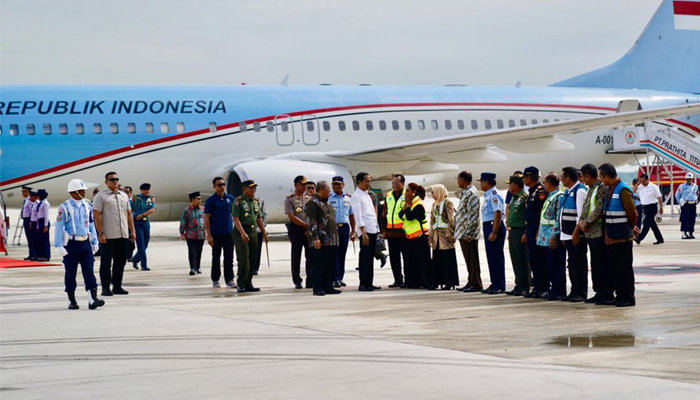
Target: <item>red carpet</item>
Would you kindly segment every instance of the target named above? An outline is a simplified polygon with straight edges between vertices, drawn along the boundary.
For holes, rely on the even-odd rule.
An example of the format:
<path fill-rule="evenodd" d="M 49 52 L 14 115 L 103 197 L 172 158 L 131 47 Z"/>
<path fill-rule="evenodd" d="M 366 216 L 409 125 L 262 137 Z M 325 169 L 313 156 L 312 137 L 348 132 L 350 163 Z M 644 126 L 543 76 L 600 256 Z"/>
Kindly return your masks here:
<path fill-rule="evenodd" d="M 7 258 L 0 258 L 0 268 L 11 268 L 34 267 L 38 267 L 57 266 L 63 264 L 59 264 L 42 262 L 27 261 L 19 259 Z"/>

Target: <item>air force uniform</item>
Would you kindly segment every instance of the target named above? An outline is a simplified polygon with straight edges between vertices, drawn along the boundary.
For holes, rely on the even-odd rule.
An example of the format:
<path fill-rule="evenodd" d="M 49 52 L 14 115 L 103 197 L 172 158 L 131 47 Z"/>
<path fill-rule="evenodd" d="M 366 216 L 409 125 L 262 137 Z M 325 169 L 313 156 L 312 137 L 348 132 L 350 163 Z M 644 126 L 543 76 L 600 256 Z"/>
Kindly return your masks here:
<path fill-rule="evenodd" d="M 338 283 L 344 279 L 345 269 L 345 262 L 350 236 L 350 218 L 353 214 L 351 206 L 351 195 L 343 193 L 339 196 L 333 191 L 328 198 L 328 203 L 332 205 L 335 210 L 335 220 L 337 225 L 339 237 L 339 243 L 338 254 L 335 266 L 335 277 L 334 281 Z M 332 180 L 333 183 L 344 183 L 343 176 L 335 176 Z"/>
<path fill-rule="evenodd" d="M 690 182 L 682 184 L 677 188 L 675 195 L 676 200 L 681 206 L 681 214 L 680 218 L 681 222 L 681 226 L 680 230 L 685 233 L 683 239 L 689 239 L 694 238 L 694 227 L 697 215 L 698 191 L 698 184 Z M 685 178 L 688 180 L 693 178 L 692 174 L 688 173 Z"/>
<path fill-rule="evenodd" d="M 486 249 L 491 285 L 486 291 L 497 293 L 505 290 L 505 265 L 504 246 L 506 233 L 504 215 L 505 217 L 505 206 L 503 198 L 499 194 L 494 186 L 484 193 L 484 201 L 482 205 L 482 214 L 483 232 L 485 239 L 485 249 Z M 501 212 L 501 222 L 496 232 L 496 240 L 492 241 L 488 240 L 489 235 L 492 233 L 496 212 Z M 491 173 L 482 173 L 480 181 L 484 181 L 495 180 L 497 174 Z"/>
<path fill-rule="evenodd" d="M 34 260 L 36 257 L 33 241 L 33 233 L 31 229 L 31 221 L 32 207 L 35 203 L 31 200 L 32 194 L 32 188 L 27 186 L 23 186 L 21 190 L 29 192 L 23 203 L 21 216 L 23 221 L 23 227 L 27 241 L 29 254 L 24 260 Z"/>

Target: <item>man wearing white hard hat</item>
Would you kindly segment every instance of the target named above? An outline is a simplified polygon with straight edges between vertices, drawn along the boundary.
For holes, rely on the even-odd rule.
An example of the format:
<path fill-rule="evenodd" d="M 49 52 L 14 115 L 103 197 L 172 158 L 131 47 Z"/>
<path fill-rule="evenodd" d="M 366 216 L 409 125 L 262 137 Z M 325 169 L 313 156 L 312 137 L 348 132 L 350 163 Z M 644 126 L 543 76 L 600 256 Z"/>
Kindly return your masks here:
<path fill-rule="evenodd" d="M 678 187 L 675 194 L 676 201 L 681 205 L 681 214 L 680 218 L 681 224 L 681 230 L 684 234 L 682 239 L 695 239 L 694 234 L 694 227 L 697 215 L 698 192 L 699 192 L 697 184 L 693 182 L 694 178 L 692 173 L 686 173 L 685 178 L 686 182 Z"/>
<path fill-rule="evenodd" d="M 94 262 L 94 254 L 98 249 L 98 238 L 94 223 L 92 208 L 88 200 L 84 198 L 87 187 L 81 179 L 73 179 L 68 184 L 67 192 L 72 197 L 59 206 L 56 222 L 54 245 L 63 257 L 63 262 L 65 270 L 65 290 L 69 299 L 69 309 L 79 309 L 75 296 L 75 291 L 77 287 L 76 279 L 78 264 L 80 264 L 85 286 L 89 299 L 88 305 L 89 309 L 95 309 L 105 304 L 103 300 L 97 298 L 97 282 L 93 272 Z"/>

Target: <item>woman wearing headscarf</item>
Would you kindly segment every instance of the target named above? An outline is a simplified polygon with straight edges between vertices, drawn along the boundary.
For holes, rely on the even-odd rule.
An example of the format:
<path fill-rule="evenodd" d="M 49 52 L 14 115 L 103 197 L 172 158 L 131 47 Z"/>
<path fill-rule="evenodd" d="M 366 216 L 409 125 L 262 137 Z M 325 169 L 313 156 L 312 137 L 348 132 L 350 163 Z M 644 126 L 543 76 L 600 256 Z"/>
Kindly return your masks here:
<path fill-rule="evenodd" d="M 407 288 L 414 288 L 427 287 L 430 266 L 431 262 L 429 240 L 429 228 L 426 211 L 423 202 L 425 195 L 425 189 L 421 186 L 411 182 L 407 187 L 405 193 L 405 201 L 402 209 L 399 213 L 399 217 L 404 221 L 403 228 L 407 237 L 407 256 L 408 262 L 405 268 L 405 283 Z"/>
<path fill-rule="evenodd" d="M 447 199 L 447 190 L 443 184 L 433 185 L 431 189 L 434 202 L 430 216 L 430 225 L 431 229 L 429 237 L 430 246 L 433 250 L 432 284 L 428 289 L 436 289 L 438 285 L 442 285 L 442 290 L 451 290 L 459 285 L 458 271 L 455 247 L 454 228 L 455 230 L 454 219 L 455 211 L 452 202 Z"/>

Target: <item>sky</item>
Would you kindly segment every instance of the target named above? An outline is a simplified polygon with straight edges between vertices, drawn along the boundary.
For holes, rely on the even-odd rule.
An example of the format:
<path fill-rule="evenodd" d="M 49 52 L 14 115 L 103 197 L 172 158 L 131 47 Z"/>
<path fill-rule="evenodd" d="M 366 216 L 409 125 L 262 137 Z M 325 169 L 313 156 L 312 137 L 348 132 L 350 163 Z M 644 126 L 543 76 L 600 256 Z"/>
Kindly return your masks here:
<path fill-rule="evenodd" d="M 204 85 L 277 85 L 289 73 L 289 85 L 314 85 L 325 83 L 340 85 L 435 85 L 454 84 L 510 86 L 521 80 L 524 86 L 544 86 L 609 64 L 628 52 L 662 0 L 249 0 L 109 0 L 0 0 L 0 84 Z"/>

